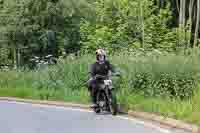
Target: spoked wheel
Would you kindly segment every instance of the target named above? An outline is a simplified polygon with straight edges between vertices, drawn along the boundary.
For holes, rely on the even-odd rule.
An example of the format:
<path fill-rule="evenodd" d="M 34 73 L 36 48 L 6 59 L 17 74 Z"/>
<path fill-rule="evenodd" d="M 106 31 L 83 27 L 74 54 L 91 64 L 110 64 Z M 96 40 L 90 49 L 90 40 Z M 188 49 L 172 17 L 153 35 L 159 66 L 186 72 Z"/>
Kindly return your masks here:
<path fill-rule="evenodd" d="M 98 113 L 99 113 L 105 110 L 107 106 L 106 107 L 107 103 L 107 99 L 105 93 L 102 91 L 100 91 L 97 95 L 97 103 L 98 107 L 95 112 Z"/>

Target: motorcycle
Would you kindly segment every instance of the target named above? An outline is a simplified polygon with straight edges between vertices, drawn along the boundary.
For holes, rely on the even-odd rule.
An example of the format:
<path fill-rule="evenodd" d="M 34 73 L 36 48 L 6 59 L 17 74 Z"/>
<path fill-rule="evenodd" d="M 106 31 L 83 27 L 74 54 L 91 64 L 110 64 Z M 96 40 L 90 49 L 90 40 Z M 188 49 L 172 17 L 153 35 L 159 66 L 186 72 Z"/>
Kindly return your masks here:
<path fill-rule="evenodd" d="M 112 80 L 105 76 L 100 75 L 96 75 L 96 79 L 101 82 L 96 86 L 98 86 L 96 98 L 97 102 L 97 106 L 93 108 L 95 109 L 93 110 L 97 113 L 98 113 L 106 111 L 111 112 L 112 115 L 116 115 L 118 111 L 117 101 L 116 96 L 112 93 L 114 92 L 112 92 L 114 88 L 112 84 Z M 114 76 L 121 76 L 118 74 L 114 74 L 116 75 L 111 75 Z"/>

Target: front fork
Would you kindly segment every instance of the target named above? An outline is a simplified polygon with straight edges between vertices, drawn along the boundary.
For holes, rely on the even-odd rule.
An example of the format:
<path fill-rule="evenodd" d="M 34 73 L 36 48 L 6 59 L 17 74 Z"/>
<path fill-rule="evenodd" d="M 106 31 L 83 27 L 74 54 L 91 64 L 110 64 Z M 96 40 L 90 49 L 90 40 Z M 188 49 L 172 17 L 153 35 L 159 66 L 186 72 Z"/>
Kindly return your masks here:
<path fill-rule="evenodd" d="M 107 99 L 108 101 L 109 107 L 112 103 L 112 90 L 108 89 L 110 88 L 108 86 L 106 90 L 105 89 Z"/>

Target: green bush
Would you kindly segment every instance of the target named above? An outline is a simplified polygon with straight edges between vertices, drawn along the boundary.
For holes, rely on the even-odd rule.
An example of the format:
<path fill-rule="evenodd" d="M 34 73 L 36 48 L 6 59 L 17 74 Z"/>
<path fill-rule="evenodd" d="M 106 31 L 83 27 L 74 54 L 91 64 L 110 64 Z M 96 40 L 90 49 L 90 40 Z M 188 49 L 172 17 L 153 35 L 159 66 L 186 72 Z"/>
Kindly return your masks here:
<path fill-rule="evenodd" d="M 125 55 L 117 56 L 113 57 L 113 61 L 122 69 L 124 77 L 124 84 L 128 84 L 125 86 L 128 87 L 131 94 L 136 93 L 141 93 L 145 96 L 154 96 L 163 97 L 163 96 L 182 99 L 191 97 L 195 88 L 196 88 L 199 81 L 199 74 L 200 70 L 198 66 L 200 62 L 199 61 L 198 57 L 194 56 L 170 55 L 171 54 L 165 55 L 160 55 L 158 56 L 153 54 L 149 54 L 149 56 L 145 55 L 146 56 L 135 56 Z"/>
<path fill-rule="evenodd" d="M 137 73 L 134 80 L 131 80 L 131 85 L 132 87 L 138 89 L 135 91 L 138 91 L 143 92 L 145 96 L 167 96 L 179 98 L 183 99 L 184 98 L 188 98 L 193 95 L 193 91 L 196 85 L 195 80 L 192 75 L 188 74 L 188 75 L 181 74 L 183 75 L 172 74 L 164 73 L 160 73 L 159 78 L 155 77 L 151 74 L 147 73 Z"/>

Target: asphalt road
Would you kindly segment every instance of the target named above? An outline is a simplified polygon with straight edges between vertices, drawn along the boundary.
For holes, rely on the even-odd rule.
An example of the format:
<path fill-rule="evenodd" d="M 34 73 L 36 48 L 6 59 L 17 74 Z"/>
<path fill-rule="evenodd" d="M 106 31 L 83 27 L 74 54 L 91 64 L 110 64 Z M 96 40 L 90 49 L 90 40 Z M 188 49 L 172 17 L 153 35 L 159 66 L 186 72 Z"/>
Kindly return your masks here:
<path fill-rule="evenodd" d="M 160 128 L 150 123 L 147 123 L 133 119 L 130 119 L 123 116 L 119 116 L 115 117 L 111 115 L 107 114 L 101 115 L 96 115 L 95 113 L 77 109 L 57 107 L 51 106 L 35 105 L 23 103 L 0 101 L 0 133 L 172 133 L 172 132 L 162 128 Z"/>

